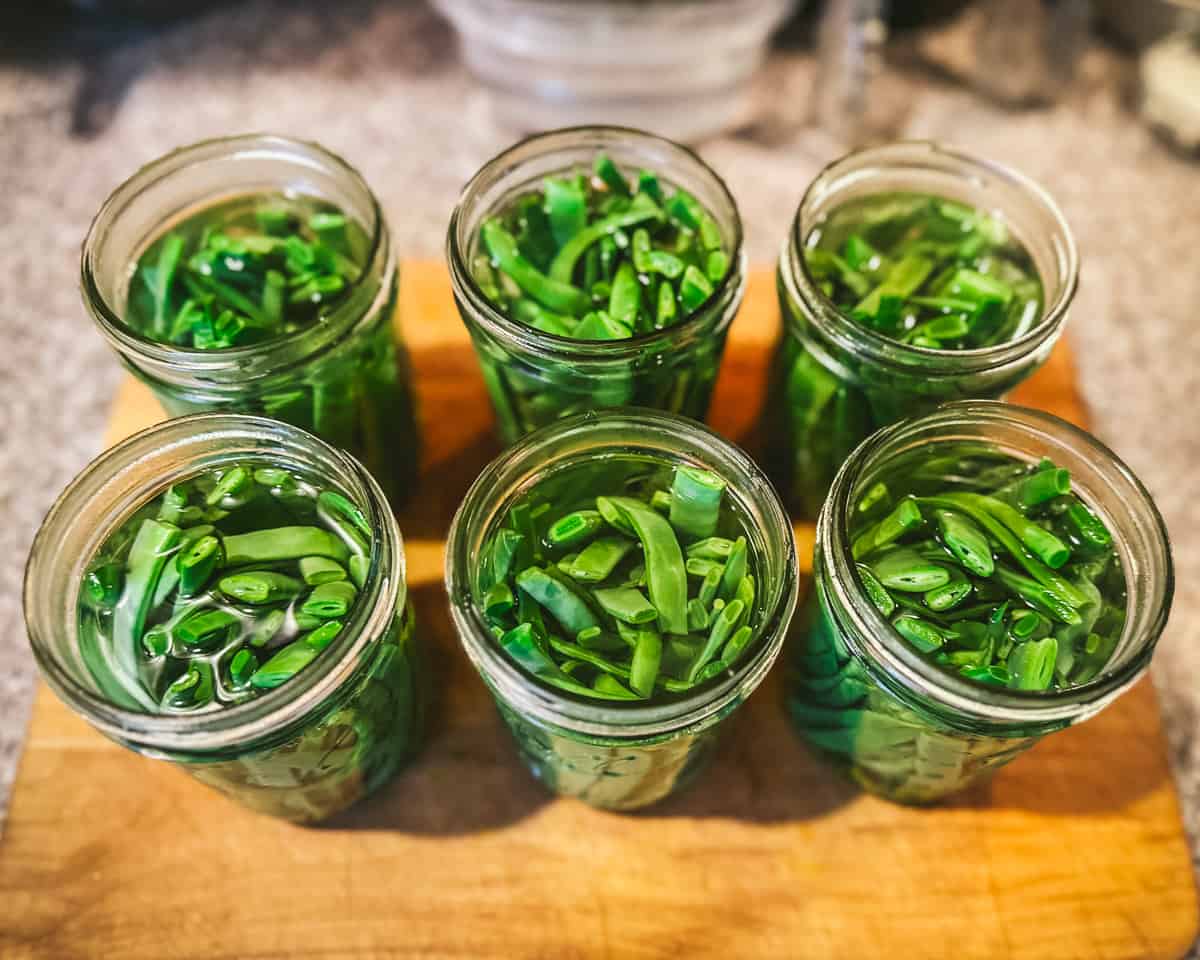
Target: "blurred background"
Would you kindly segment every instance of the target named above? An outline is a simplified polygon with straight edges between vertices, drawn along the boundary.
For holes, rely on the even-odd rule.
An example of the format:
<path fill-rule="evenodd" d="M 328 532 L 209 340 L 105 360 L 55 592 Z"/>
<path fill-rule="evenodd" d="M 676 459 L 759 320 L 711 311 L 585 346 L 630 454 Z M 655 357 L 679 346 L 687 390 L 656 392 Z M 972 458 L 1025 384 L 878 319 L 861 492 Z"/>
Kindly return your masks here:
<path fill-rule="evenodd" d="M 23 738 L 34 675 L 19 610 L 20 576 L 33 531 L 56 494 L 99 449 L 109 400 L 122 373 L 81 307 L 77 284 L 79 246 L 91 217 L 111 190 L 142 164 L 183 143 L 234 132 L 271 131 L 318 140 L 358 166 L 384 204 L 403 258 L 440 258 L 448 215 L 463 184 L 479 166 L 523 132 L 584 121 L 624 122 L 690 141 L 728 181 L 743 211 L 752 265 L 770 268 L 803 189 L 823 165 L 854 145 L 898 137 L 935 138 L 1014 166 L 1040 181 L 1061 204 L 1082 249 L 1082 285 L 1069 326 L 1095 431 L 1144 478 L 1162 508 L 1175 542 L 1179 579 L 1176 609 L 1155 666 L 1190 828 L 1200 827 L 1200 416 L 1200 161 L 1200 8 L 1166 2 L 1106 0 L 697 0 L 574 0 L 342 0 L 333 4 L 299 0 L 44 0 L 10 6 L 0 27 L 0 611 L 0 819 Z"/>

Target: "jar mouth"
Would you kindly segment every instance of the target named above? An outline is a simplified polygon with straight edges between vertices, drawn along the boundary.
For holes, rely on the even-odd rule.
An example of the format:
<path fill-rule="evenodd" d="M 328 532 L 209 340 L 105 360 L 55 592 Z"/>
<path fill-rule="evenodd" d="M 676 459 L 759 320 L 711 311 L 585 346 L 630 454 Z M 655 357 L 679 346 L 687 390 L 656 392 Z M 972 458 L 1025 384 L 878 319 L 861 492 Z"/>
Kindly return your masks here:
<path fill-rule="evenodd" d="M 622 126 L 584 125 L 534 134 L 523 139 L 491 159 L 467 182 L 451 215 L 447 237 L 447 257 L 456 294 L 469 304 L 474 320 L 494 336 L 528 352 L 568 360 L 628 360 L 639 356 L 649 347 L 670 345 L 674 347 L 714 333 L 714 318 L 722 329 L 733 319 L 729 306 L 739 303 L 745 291 L 746 258 L 742 223 L 735 199 L 723 178 L 689 147 L 647 132 Z M 480 194 L 532 161 L 570 151 L 615 149 L 631 143 L 660 157 L 659 162 L 670 159 L 690 165 L 699 179 L 703 179 L 724 204 L 730 217 L 732 238 L 729 270 L 705 303 L 684 320 L 669 327 L 620 340 L 581 340 L 540 331 L 505 315 L 494 306 L 480 288 L 469 265 L 471 218 Z M 529 179 L 504 190 L 483 212 L 487 216 L 534 181 Z M 664 176 L 667 180 L 687 189 L 683 180 Z M 569 164 L 554 169 L 558 173 L 571 168 Z M 538 176 L 552 172 L 549 167 Z"/>
<path fill-rule="evenodd" d="M 493 691 L 523 714 L 585 735 L 631 738 L 653 736 L 702 723 L 736 705 L 759 685 L 778 655 L 798 597 L 798 566 L 790 522 L 769 480 L 745 452 L 694 421 L 646 408 L 625 408 L 619 411 L 580 414 L 529 434 L 486 467 L 466 495 L 453 520 L 447 540 L 445 578 L 454 624 L 467 654 Z M 477 605 L 471 578 L 478 550 L 496 528 L 515 499 L 562 469 L 608 457 L 635 457 L 641 454 L 654 461 L 694 464 L 716 472 L 728 481 L 727 495 L 735 498 L 742 513 L 761 526 L 759 537 L 760 581 L 771 583 L 770 597 L 764 604 L 753 652 L 732 674 L 664 703 L 628 701 L 594 701 L 542 683 L 515 665 L 498 646 Z M 775 568 L 769 578 L 761 568 L 769 562 Z"/>
<path fill-rule="evenodd" d="M 58 497 L 36 535 L 25 570 L 23 597 L 26 622 L 33 652 L 45 680 L 67 705 L 112 738 L 149 749 L 199 754 L 284 739 L 324 704 L 359 668 L 360 655 L 406 601 L 405 557 L 402 538 L 381 488 L 355 459 L 294 426 L 262 417 L 207 412 L 170 420 L 135 434 L 95 458 Z M 318 471 L 334 476 L 338 486 L 362 505 L 374 532 L 368 570 L 354 615 L 321 656 L 287 683 L 246 702 L 198 715 L 146 713 L 118 706 L 86 685 L 87 669 L 80 656 L 78 607 L 83 577 L 98 548 L 137 509 L 170 484 L 214 466 L 254 458 L 269 459 L 310 475 Z M 89 513 L 99 510 L 99 523 Z"/>
<path fill-rule="evenodd" d="M 1021 723 L 1055 723 L 1089 717 L 1129 688 L 1147 670 L 1159 636 L 1167 623 L 1174 592 L 1174 576 L 1169 537 L 1162 517 L 1146 488 L 1112 450 L 1090 434 L 1051 414 L 998 401 L 978 400 L 946 403 L 927 416 L 909 419 L 880 430 L 861 444 L 840 469 L 818 520 L 817 548 L 833 571 L 828 583 L 853 629 L 852 643 L 858 643 L 887 670 L 887 682 L 934 697 L 940 704 L 984 722 Z M 925 659 L 903 639 L 858 586 L 847 521 L 857 492 L 875 479 L 878 469 L 901 451 L 959 439 L 992 442 L 1006 452 L 1029 459 L 1073 449 L 1078 461 L 1093 464 L 1094 476 L 1088 478 L 1083 499 L 1105 516 L 1121 556 L 1127 583 L 1127 619 L 1112 659 L 1118 664 L 1089 681 L 1060 690 L 1022 691 L 971 682 Z M 1129 511 L 1121 524 L 1090 495 L 1102 491 L 1119 500 Z M 1134 579 L 1150 584 L 1139 597 Z M 998 431 L 995 437 L 982 432 L 984 427 Z M 942 436 L 921 436 L 941 430 Z"/>
<path fill-rule="evenodd" d="M 961 373 L 980 372 L 1004 365 L 1029 354 L 1059 333 L 1078 288 L 1079 256 L 1075 238 L 1058 204 L 1039 183 L 1012 168 L 934 141 L 903 141 L 854 151 L 826 165 L 804 192 L 785 245 L 784 262 L 792 261 L 794 270 L 786 275 L 798 300 L 803 301 L 813 323 L 822 333 L 849 351 L 865 352 L 875 360 L 901 367 L 918 366 L 929 372 Z M 1032 204 L 1050 226 L 1052 249 L 1051 256 L 1057 269 L 1054 298 L 1044 306 L 1040 319 L 1020 337 L 993 346 L 960 350 L 933 349 L 899 342 L 852 320 L 821 291 L 804 255 L 807 239 L 814 225 L 806 214 L 830 193 L 872 180 L 872 166 L 900 173 L 907 169 L 955 177 L 977 190 L 998 183 Z M 1048 278 L 1040 264 L 1037 271 L 1044 291 L 1048 289 Z M 1003 204 L 997 204 L 1009 226 L 1014 224 Z M 930 186 L 928 193 L 939 194 L 938 190 Z"/>
<path fill-rule="evenodd" d="M 268 133 L 248 133 L 208 139 L 181 146 L 143 165 L 110 194 L 92 221 L 81 248 L 80 282 L 85 304 L 104 335 L 121 351 L 167 366 L 182 361 L 211 375 L 227 373 L 244 379 L 248 372 L 262 376 L 310 359 L 313 354 L 332 344 L 357 323 L 377 295 L 372 277 L 388 254 L 386 221 L 378 201 L 358 170 L 337 154 L 315 142 Z M 205 164 L 236 158 L 240 161 L 285 162 L 293 165 L 293 173 L 303 170 L 343 179 L 352 193 L 362 200 L 368 216 L 359 219 L 369 234 L 368 252 L 360 277 L 346 283 L 344 291 L 325 316 L 315 324 L 259 343 L 213 350 L 163 343 L 139 332 L 122 318 L 123 309 L 112 305 L 101 278 L 100 253 L 107 236 L 143 192 L 179 178 Z M 141 231 L 135 250 L 154 240 L 171 216 L 188 209 L 198 211 L 209 205 L 275 187 L 284 192 L 297 177 L 277 174 L 263 175 L 245 189 L 227 186 L 192 197 L 157 219 L 149 230 Z M 130 272 L 137 261 L 128 258 L 119 270 Z"/>

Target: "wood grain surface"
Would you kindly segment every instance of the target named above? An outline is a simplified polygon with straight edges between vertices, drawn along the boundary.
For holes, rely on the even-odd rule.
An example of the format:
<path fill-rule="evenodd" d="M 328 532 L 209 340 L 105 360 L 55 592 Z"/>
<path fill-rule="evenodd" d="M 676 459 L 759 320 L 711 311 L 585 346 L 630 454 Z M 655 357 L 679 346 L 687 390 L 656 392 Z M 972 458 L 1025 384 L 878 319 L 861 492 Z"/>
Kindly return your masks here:
<path fill-rule="evenodd" d="M 1045 958 L 1051 960 L 1180 957 L 1198 931 L 1196 891 L 1153 688 L 1145 681 L 1097 719 L 1048 738 L 985 785 L 940 808 L 913 811 L 868 797 L 831 776 L 788 729 L 774 676 L 743 708 L 712 769 L 687 793 L 639 815 L 611 814 L 548 796 L 526 773 L 449 623 L 441 580 L 442 535 L 470 480 L 497 451 L 484 389 L 440 265 L 407 264 L 399 313 L 416 372 L 424 435 L 423 480 L 416 502 L 400 516 L 409 556 L 410 585 L 438 676 L 431 741 L 413 767 L 360 806 L 322 828 L 298 827 L 249 814 L 163 763 L 141 758 L 107 741 L 40 688 L 0 850 L 0 957 L 156 960 L 382 960 L 386 958 L 848 958 Z M 778 324 L 771 276 L 755 274 L 744 310 L 733 328 L 712 417 L 719 432 L 753 449 L 767 354 Z M 1064 344 L 1014 399 L 1085 422 L 1068 348 Z M 148 391 L 129 380 L 116 398 L 109 438 L 112 442 L 162 417 Z M 798 526 L 801 556 L 811 553 L 811 529 Z"/>

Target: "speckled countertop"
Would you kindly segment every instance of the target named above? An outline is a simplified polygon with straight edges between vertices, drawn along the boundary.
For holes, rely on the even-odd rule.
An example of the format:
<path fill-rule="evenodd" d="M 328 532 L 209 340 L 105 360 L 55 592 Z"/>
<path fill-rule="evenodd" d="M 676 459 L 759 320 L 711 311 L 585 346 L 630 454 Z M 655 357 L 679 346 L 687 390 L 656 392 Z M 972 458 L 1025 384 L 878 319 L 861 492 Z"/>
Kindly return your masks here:
<path fill-rule="evenodd" d="M 184 142 L 236 131 L 269 130 L 321 140 L 360 167 L 388 209 L 396 243 L 405 256 L 440 256 L 446 219 L 462 183 L 512 136 L 492 123 L 485 96 L 461 69 L 449 31 L 421 3 L 348 2 L 322 5 L 249 0 L 171 28 L 101 38 L 101 52 L 85 55 L 0 45 L 0 412 L 0 815 L 19 756 L 35 677 L 18 605 L 22 564 L 37 524 L 56 494 L 99 449 L 108 403 L 121 372 L 82 311 L 76 284 L 79 245 L 91 217 L 111 189 L 137 166 Z M 1008 113 L 951 84 L 908 73 L 889 90 L 904 112 L 904 135 L 944 139 L 1019 167 L 1053 192 L 1076 231 L 1085 267 L 1070 327 L 1096 432 L 1126 459 L 1157 497 L 1173 536 L 1178 570 L 1176 608 L 1153 669 L 1170 730 L 1174 763 L 1193 837 L 1200 825 L 1200 443 L 1196 404 L 1200 391 L 1200 168 L 1170 153 L 1137 123 L 1125 106 L 1130 63 L 1105 50 L 1087 53 L 1080 79 L 1064 103 L 1048 110 Z M 802 187 L 838 151 L 826 137 L 792 123 L 810 96 L 815 64 L 807 51 L 777 50 L 762 82 L 774 115 L 740 134 L 701 144 L 702 153 L 729 180 L 742 208 L 753 263 L 770 264 Z"/>

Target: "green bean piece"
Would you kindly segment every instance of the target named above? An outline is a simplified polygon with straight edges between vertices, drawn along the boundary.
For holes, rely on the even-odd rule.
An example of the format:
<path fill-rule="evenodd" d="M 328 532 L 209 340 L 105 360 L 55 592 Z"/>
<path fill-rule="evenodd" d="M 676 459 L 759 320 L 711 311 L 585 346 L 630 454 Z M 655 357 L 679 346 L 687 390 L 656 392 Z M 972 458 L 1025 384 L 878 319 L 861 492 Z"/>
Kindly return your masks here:
<path fill-rule="evenodd" d="M 175 639 L 187 647 L 195 649 L 209 650 L 222 645 L 241 625 L 240 618 L 226 610 L 219 609 L 205 609 L 188 616 L 177 624 L 171 632 Z"/>
<path fill-rule="evenodd" d="M 707 630 L 709 626 L 709 614 L 707 605 L 698 596 L 688 600 L 687 611 L 687 621 L 689 632 L 701 632 Z"/>
<path fill-rule="evenodd" d="M 916 501 L 911 496 L 900 500 L 890 513 L 876 524 L 868 528 L 856 537 L 852 546 L 852 553 L 856 559 L 864 557 L 879 549 L 888 545 L 919 527 L 923 524 L 923 517 Z"/>
<path fill-rule="evenodd" d="M 736 628 L 744 609 L 742 602 L 736 599 L 724 606 L 713 622 L 707 639 L 700 653 L 689 670 L 688 681 L 698 682 L 698 676 L 703 669 L 722 649 L 730 639 Z"/>
<path fill-rule="evenodd" d="M 336 620 L 331 620 L 322 624 L 304 637 L 304 642 L 317 651 L 324 650 L 339 635 L 343 628 L 343 622 Z"/>
<path fill-rule="evenodd" d="M 587 222 L 587 202 L 583 191 L 579 185 L 567 179 L 547 178 L 543 185 L 546 212 L 549 219 L 554 240 L 559 247 L 565 244 L 585 227 Z"/>
<path fill-rule="evenodd" d="M 251 480 L 251 475 L 245 468 L 239 465 L 222 474 L 217 483 L 205 498 L 206 505 L 212 507 L 221 504 L 225 498 L 234 496 L 244 488 Z"/>
<path fill-rule="evenodd" d="M 141 702 L 146 703 L 146 695 L 134 679 L 137 675 L 137 658 L 151 602 L 164 567 L 181 534 L 177 526 L 146 518 L 141 523 L 129 549 L 126 561 L 123 592 L 114 609 L 111 635 L 118 673 L 123 688 Z"/>
<path fill-rule="evenodd" d="M 928 653 L 939 649 L 946 643 L 947 637 L 945 633 L 934 624 L 919 617 L 908 614 L 904 614 L 895 618 L 892 623 L 896 630 L 910 643 L 920 651 Z"/>
<path fill-rule="evenodd" d="M 687 584 L 682 551 L 674 532 L 669 523 L 648 505 L 630 497 L 612 497 L 608 501 L 619 510 L 641 541 L 646 559 L 647 585 L 651 602 L 657 610 L 661 629 L 666 633 L 687 634 L 686 616 Z"/>
<path fill-rule="evenodd" d="M 502 270 L 529 296 L 548 309 L 574 316 L 582 316 L 590 307 L 590 300 L 587 295 L 569 282 L 569 274 L 565 280 L 544 274 L 531 264 L 519 251 L 516 238 L 496 220 L 489 220 L 483 224 L 482 231 L 483 242 L 497 267 Z"/>
<path fill-rule="evenodd" d="M 735 632 L 726 644 L 721 653 L 719 662 L 726 668 L 732 667 L 743 655 L 753 637 L 753 629 L 748 625 L 743 625 Z"/>
<path fill-rule="evenodd" d="M 218 567 L 222 565 L 224 554 L 219 538 L 212 535 L 205 535 L 195 540 L 180 552 L 176 561 L 179 596 L 186 597 L 194 596 L 202 590 Z"/>
<path fill-rule="evenodd" d="M 340 564 L 325 557 L 304 557 L 299 562 L 299 571 L 305 583 L 313 587 L 332 582 L 343 581 L 347 579 L 347 572 Z"/>
<path fill-rule="evenodd" d="M 623 537 L 611 536 L 598 538 L 584 548 L 575 559 L 568 572 L 573 579 L 589 583 L 598 583 L 608 578 L 635 546 L 633 542 Z"/>
<path fill-rule="evenodd" d="M 710 471 L 684 466 L 675 469 L 671 492 L 670 523 L 682 534 L 700 539 L 712 536 L 716 531 L 719 519 L 722 500 L 726 484 L 720 477 Z"/>
<path fill-rule="evenodd" d="M 957 560 L 967 571 L 980 577 L 990 577 L 994 569 L 994 557 L 986 535 L 967 518 L 953 511 L 935 509 L 934 514 L 943 541 Z"/>
<path fill-rule="evenodd" d="M 1029 519 L 1007 504 L 993 498 L 980 496 L 977 501 L 982 508 L 987 510 L 1018 537 L 1028 550 L 1054 570 L 1064 565 L 1070 557 L 1070 548 L 1051 532 L 1041 525 Z"/>
<path fill-rule="evenodd" d="M 559 518 L 548 529 L 546 540 L 551 547 L 559 549 L 579 546 L 588 542 L 606 526 L 603 517 L 596 510 L 578 510 Z"/>
<path fill-rule="evenodd" d="M 1057 655 L 1057 642 L 1053 636 L 1017 643 L 1009 655 L 1006 666 L 1010 674 L 1009 687 L 1021 690 L 1048 690 L 1053 680 L 1055 660 Z"/>
<path fill-rule="evenodd" d="M 710 570 L 704 577 L 697 597 L 706 607 L 710 607 L 717 598 L 718 592 L 724 580 L 724 566 Z"/>
<path fill-rule="evenodd" d="M 685 563 L 685 570 L 690 576 L 703 578 L 714 572 L 719 575 L 724 574 L 725 564 L 701 557 L 688 557 Z"/>
<path fill-rule="evenodd" d="M 1095 552 L 1104 552 L 1111 547 L 1112 539 L 1111 534 L 1098 515 L 1081 502 L 1077 500 L 1069 505 L 1065 513 L 1065 522 L 1075 542 Z"/>
<path fill-rule="evenodd" d="M 592 597 L 603 611 L 618 620 L 633 624 L 643 624 L 655 621 L 658 616 L 657 610 L 636 587 L 613 587 L 611 588 L 598 588 L 592 591 Z"/>
<path fill-rule="evenodd" d="M 321 584 L 315 587 L 304 600 L 300 608 L 305 614 L 327 620 L 345 617 L 354 604 L 358 592 L 354 585 L 345 581 L 334 581 Z"/>
<path fill-rule="evenodd" d="M 878 580 L 886 588 L 910 593 L 924 593 L 948 584 L 952 576 L 951 571 L 943 565 L 926 560 L 911 548 L 899 548 L 884 554 L 869 566 Z"/>
<path fill-rule="evenodd" d="M 638 631 L 638 639 L 633 655 L 630 671 L 630 687 L 643 698 L 650 698 L 659 672 L 662 654 L 662 641 L 660 635 L 652 630 L 644 629 Z"/>
<path fill-rule="evenodd" d="M 740 584 L 746 573 L 748 561 L 748 545 L 745 537 L 740 535 L 734 543 L 723 569 L 720 583 L 718 589 L 718 596 L 722 599 L 728 601 L 734 597 Z"/>
<path fill-rule="evenodd" d="M 342 540 L 325 529 L 311 526 L 290 526 L 231 535 L 224 539 L 226 565 L 232 567 L 258 563 L 268 563 L 291 560 L 298 560 L 312 556 L 322 556 L 344 564 L 351 553 Z"/>
<path fill-rule="evenodd" d="M 170 709 L 194 709 L 205 706 L 212 702 L 214 697 L 214 683 L 211 665 L 203 661 L 192 661 L 188 666 L 186 672 L 171 683 L 163 694 L 162 707 Z"/>
<path fill-rule="evenodd" d="M 116 563 L 105 563 L 89 570 L 85 577 L 85 588 L 88 597 L 92 603 L 102 608 L 111 609 L 120 598 L 124 582 L 124 571 L 122 566 Z"/>
<path fill-rule="evenodd" d="M 869 566 L 857 562 L 856 567 L 865 592 L 872 603 L 884 617 L 890 617 L 897 607 L 897 603 L 885 587 L 872 572 Z"/>
<path fill-rule="evenodd" d="M 538 567 L 529 567 L 516 576 L 516 585 L 546 610 L 572 635 L 599 623 L 584 599 L 564 583 Z"/>
<path fill-rule="evenodd" d="M 263 604 L 272 603 L 295 596 L 304 590 L 303 581 L 285 574 L 264 570 L 229 575 L 221 578 L 218 582 L 218 588 L 223 594 L 231 599 L 250 604 Z"/>
<path fill-rule="evenodd" d="M 277 688 L 311 663 L 319 655 L 319 649 L 301 639 L 292 642 L 275 653 L 253 673 L 250 679 L 251 686 L 259 690 L 267 690 Z"/>
<path fill-rule="evenodd" d="M 965 579 L 954 579 L 943 585 L 926 591 L 923 598 L 926 605 L 935 612 L 941 612 L 949 610 L 959 605 L 972 593 L 973 587 L 971 583 Z"/>
<path fill-rule="evenodd" d="M 723 561 L 727 560 L 734 547 L 734 541 L 721 537 L 709 537 L 687 547 L 686 551 L 688 558 L 698 558 L 719 560 Z"/>
<path fill-rule="evenodd" d="M 258 662 L 254 655 L 248 650 L 244 648 L 236 652 L 230 662 L 229 669 L 230 684 L 233 688 L 239 690 L 249 687 L 252 675 L 258 669 Z"/>

